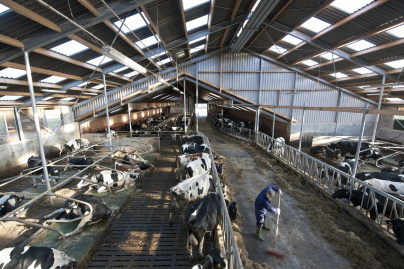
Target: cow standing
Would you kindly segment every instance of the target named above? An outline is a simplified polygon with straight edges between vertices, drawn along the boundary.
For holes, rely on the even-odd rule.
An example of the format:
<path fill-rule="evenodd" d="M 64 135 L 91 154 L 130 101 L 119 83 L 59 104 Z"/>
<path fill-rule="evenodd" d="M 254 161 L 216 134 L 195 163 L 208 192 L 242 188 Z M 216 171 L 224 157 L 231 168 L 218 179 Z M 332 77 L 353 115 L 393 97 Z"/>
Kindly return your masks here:
<path fill-rule="evenodd" d="M 211 161 L 209 157 L 202 157 L 202 158 L 192 161 L 188 163 L 185 169 L 186 173 L 186 178 L 188 178 L 205 173 L 209 173 L 211 170 Z"/>
<path fill-rule="evenodd" d="M 181 155 L 176 158 L 176 163 L 177 167 L 176 174 L 177 180 L 182 180 L 183 178 L 183 174 L 185 173 L 185 169 L 188 163 L 192 161 L 196 160 L 203 157 L 209 158 L 209 154 L 207 153 L 197 153 L 193 154 L 185 154 Z"/>

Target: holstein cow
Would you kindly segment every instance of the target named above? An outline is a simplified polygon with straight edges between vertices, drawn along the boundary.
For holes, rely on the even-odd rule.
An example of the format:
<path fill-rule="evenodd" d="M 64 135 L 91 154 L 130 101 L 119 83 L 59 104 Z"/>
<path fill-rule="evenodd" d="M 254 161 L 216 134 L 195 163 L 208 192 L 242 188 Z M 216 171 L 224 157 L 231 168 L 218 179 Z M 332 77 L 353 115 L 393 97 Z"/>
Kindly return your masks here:
<path fill-rule="evenodd" d="M 129 187 L 133 186 L 136 181 L 140 178 L 140 173 L 130 172 L 125 172 L 108 170 L 104 170 L 92 176 L 88 179 L 88 175 L 85 175 L 82 180 L 78 183 L 77 188 L 81 189 L 80 188 L 84 186 L 91 185 L 92 183 L 97 184 L 104 185 L 102 186 L 96 186 L 97 192 L 98 193 L 106 192 L 107 186 L 111 188 L 111 187 L 120 188 L 116 193 L 129 189 Z"/>
<path fill-rule="evenodd" d="M 382 180 L 386 180 L 396 182 L 404 182 L 404 175 L 391 173 L 381 172 L 360 172 L 362 173 L 357 173 L 354 177 L 363 181 L 375 178 Z"/>
<path fill-rule="evenodd" d="M 75 221 L 79 218 L 82 218 L 79 224 L 75 230 L 69 233 L 65 234 L 65 237 L 71 236 L 80 232 L 86 224 L 91 225 L 103 220 L 109 218 L 112 212 L 101 199 L 92 195 L 75 195 L 74 199 L 89 203 L 92 208 L 92 213 L 88 205 L 87 205 L 73 201 L 68 200 L 65 204 L 64 208 L 59 209 L 55 211 L 50 214 L 43 217 L 43 219 L 47 219 L 56 214 L 60 213 L 65 212 L 66 214 L 63 219 L 71 219 Z"/>
<path fill-rule="evenodd" d="M 171 224 L 173 223 L 172 219 L 175 209 L 180 209 L 182 217 L 185 210 L 189 203 L 197 200 L 202 198 L 211 191 L 215 190 L 213 182 L 213 178 L 207 174 L 202 174 L 191 178 L 186 179 L 175 186 L 170 188 L 171 208 L 170 212 L 169 223 Z"/>
<path fill-rule="evenodd" d="M 126 164 L 136 166 L 137 164 L 141 170 L 145 170 L 151 168 L 153 169 L 155 167 L 141 157 L 133 153 L 128 153 L 130 154 L 125 155 L 122 161 L 123 164 Z"/>
<path fill-rule="evenodd" d="M 237 214 L 237 202 L 230 202 L 229 200 L 225 199 L 225 202 L 229 216 L 230 220 L 232 221 L 236 220 Z"/>
<path fill-rule="evenodd" d="M 73 157 L 75 158 L 70 158 L 69 157 L 68 162 L 63 172 L 64 172 L 69 169 L 72 168 L 82 169 L 86 167 L 84 166 L 88 166 L 94 163 L 93 159 L 92 158 L 82 157 Z"/>
<path fill-rule="evenodd" d="M 81 138 L 79 139 L 71 140 L 67 142 L 64 146 L 67 152 L 72 152 L 85 147 L 89 145 L 90 144 L 88 140 L 86 139 L 81 139 Z"/>
<path fill-rule="evenodd" d="M 28 159 L 27 163 L 29 168 L 32 168 L 43 167 L 41 157 L 32 156 Z M 47 170 L 49 175 L 54 176 L 58 176 L 60 175 L 60 171 L 56 168 L 55 167 L 47 166 Z M 33 173 L 33 175 L 39 175 L 43 174 L 43 169 L 41 169 Z M 46 161 L 48 165 L 49 162 L 50 161 Z"/>
<path fill-rule="evenodd" d="M 185 169 L 186 173 L 186 178 L 188 178 L 205 173 L 209 173 L 211 170 L 211 161 L 209 157 L 202 157 L 202 158 L 192 161 L 188 163 Z"/>
<path fill-rule="evenodd" d="M 199 144 L 204 144 L 204 141 L 202 136 L 183 135 L 182 135 L 180 139 L 181 139 L 181 144 L 190 143 L 195 143 L 201 145 Z"/>
<path fill-rule="evenodd" d="M 220 249 L 214 248 L 213 249 L 212 243 L 210 247 L 209 253 L 205 258 L 205 259 L 198 264 L 193 266 L 192 269 L 226 269 L 227 267 L 227 261 L 222 255 L 220 251 Z"/>
<path fill-rule="evenodd" d="M 112 158 L 113 163 L 114 165 L 114 169 L 117 170 L 124 172 L 130 172 L 142 174 L 142 171 L 138 165 L 130 165 L 121 163 L 116 160 L 118 159 Z"/>
<path fill-rule="evenodd" d="M 348 160 L 340 163 L 334 166 L 337 169 L 349 175 L 352 175 L 354 167 L 355 161 L 355 159 L 351 159 L 353 160 Z M 337 183 L 336 181 L 336 186 L 346 185 L 348 180 L 348 178 L 344 176 L 341 176 Z M 333 171 L 329 169 L 328 173 L 332 176 L 333 175 Z M 322 179 L 325 175 L 323 171 L 321 171 L 321 177 Z M 360 167 L 360 163 L 358 161 L 357 170 L 358 171 Z"/>
<path fill-rule="evenodd" d="M 367 189 L 365 193 L 363 190 L 352 190 L 341 188 L 332 194 L 332 198 L 344 199 L 348 199 L 350 196 L 350 192 L 351 192 L 351 199 L 352 204 L 356 207 L 362 205 L 362 209 L 369 210 L 370 216 L 375 221 L 377 216 L 376 211 L 375 204 L 376 204 L 378 214 L 383 212 L 386 199 L 385 196 L 380 195 L 377 193 L 370 194 L 370 189 Z M 395 205 L 391 200 L 389 200 L 386 207 L 385 214 L 386 217 L 390 217 L 390 213 Z M 398 213 L 402 214 L 402 209 L 396 208 Z M 363 198 L 363 203 L 362 201 Z"/>
<path fill-rule="evenodd" d="M 8 213 L 11 212 L 20 206 L 21 202 L 24 198 L 25 197 L 19 197 L 16 195 L 1 195 L 0 193 L 0 217 L 2 217 Z"/>
<path fill-rule="evenodd" d="M 283 149 L 282 144 L 285 144 L 285 139 L 283 137 L 279 137 L 275 139 L 274 144 L 274 146 L 271 142 L 268 146 L 267 151 L 271 151 L 271 150 L 276 154 L 278 154 L 283 153 Z"/>
<path fill-rule="evenodd" d="M 364 159 L 365 160 L 369 158 L 374 158 L 372 159 L 376 160 L 382 157 L 382 155 L 379 149 L 373 145 L 369 143 L 363 142 L 365 143 L 361 143 L 360 152 L 360 158 Z M 341 155 L 344 156 L 348 153 L 355 155 L 357 150 L 358 142 L 344 141 L 339 141 L 337 144 L 338 149 L 341 151 Z M 382 164 L 382 160 L 381 160 L 377 163 Z"/>
<path fill-rule="evenodd" d="M 209 193 L 202 199 L 194 203 L 189 209 L 185 220 L 187 239 L 187 248 L 190 255 L 190 261 L 194 260 L 193 253 L 193 246 L 198 244 L 198 249 L 199 257 L 203 259 L 203 253 L 202 253 L 204 238 L 206 232 L 211 232 L 216 226 L 222 218 L 220 212 L 220 199 L 217 193 Z"/>
<path fill-rule="evenodd" d="M 194 143 L 190 142 L 192 143 L 186 143 L 181 146 L 182 152 L 185 154 L 204 153 L 208 153 L 209 152 L 209 148 L 207 144 L 200 144 Z"/>
<path fill-rule="evenodd" d="M 72 269 L 76 268 L 76 260 L 66 255 L 65 253 L 55 249 L 47 247 L 42 247 L 26 246 L 24 247 L 12 247 L 6 248 L 0 251 L 0 267 L 3 269 L 27 269 L 31 268 L 50 269 Z"/>
<path fill-rule="evenodd" d="M 177 157 L 176 158 L 176 162 L 177 168 L 176 172 L 177 180 L 182 180 L 183 178 L 183 174 L 185 173 L 185 169 L 188 163 L 195 160 L 199 159 L 203 157 L 209 158 L 209 154 L 207 153 L 197 153 L 193 154 L 184 154 Z"/>
<path fill-rule="evenodd" d="M 402 218 L 395 218 L 397 219 L 386 220 L 387 225 L 388 223 L 388 228 L 390 228 L 392 226 L 395 237 L 396 235 L 397 240 L 396 240 L 398 244 L 404 245 L 404 219 Z"/>
<path fill-rule="evenodd" d="M 375 178 L 373 179 L 365 180 L 364 182 L 369 185 L 375 188 L 385 192 L 391 193 L 404 194 L 404 182 L 395 182 L 386 180 L 376 179 Z"/>
<path fill-rule="evenodd" d="M 325 157 L 326 153 L 327 146 L 313 146 L 315 147 L 311 147 L 310 150 L 310 154 L 323 154 Z"/>

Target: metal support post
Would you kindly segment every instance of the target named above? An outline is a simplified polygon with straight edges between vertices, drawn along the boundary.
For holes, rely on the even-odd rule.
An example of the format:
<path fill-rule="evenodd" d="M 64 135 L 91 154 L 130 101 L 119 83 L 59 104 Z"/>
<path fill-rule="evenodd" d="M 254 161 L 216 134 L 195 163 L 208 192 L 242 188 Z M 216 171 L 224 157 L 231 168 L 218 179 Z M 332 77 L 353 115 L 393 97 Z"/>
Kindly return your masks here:
<path fill-rule="evenodd" d="M 28 83 L 30 95 L 30 97 L 32 104 L 32 108 L 35 125 L 36 132 L 37 134 L 38 146 L 43 167 L 44 178 L 46 183 L 46 185 L 48 192 L 51 188 L 50 185 L 48 172 L 47 168 L 47 164 L 41 137 L 39 120 L 37 112 L 35 97 L 33 86 L 32 76 L 31 72 L 29 59 L 28 52 L 24 51 L 24 56 L 26 68 L 26 72 Z M 50 204 L 53 205 L 53 200 L 50 196 L 49 198 Z"/>
<path fill-rule="evenodd" d="M 374 144 L 377 128 L 380 115 L 378 113 L 376 116 L 376 120 L 375 120 L 373 132 L 372 137 L 372 142 L 370 143 Z M 380 94 L 379 98 L 378 107 L 379 110 L 381 107 L 382 99 L 383 95 L 384 87 L 386 76 L 383 76 L 382 85 Z"/>
<path fill-rule="evenodd" d="M 197 72 L 196 70 L 196 114 L 195 112 L 196 120 L 196 130 L 197 134 L 199 131 L 199 127 L 198 123 L 199 124 L 198 120 L 199 116 L 198 118 L 199 105 L 198 92 L 199 94 L 198 89 L 198 62 L 196 65 Z"/>
<path fill-rule="evenodd" d="M 272 133 L 272 137 L 273 141 L 275 139 L 274 134 L 275 129 L 276 113 L 276 106 L 274 106 L 273 111 L 273 120 Z"/>
<path fill-rule="evenodd" d="M 105 74 L 103 74 L 104 98 L 105 105 L 106 111 L 107 125 L 108 131 L 109 143 L 111 156 L 112 158 L 112 145 L 111 138 L 110 125 L 109 116 L 108 105 L 107 94 L 106 87 Z"/>
<path fill-rule="evenodd" d="M 131 118 L 131 112 L 130 105 L 128 102 L 128 109 L 129 123 L 130 133 L 130 137 L 132 137 L 132 133 Z"/>
<path fill-rule="evenodd" d="M 361 145 L 362 140 L 364 131 L 365 124 L 367 111 L 368 107 L 368 103 L 365 103 L 365 106 L 362 118 L 361 128 L 360 131 L 361 131 L 360 134 L 356 151 L 355 158 L 355 162 L 353 171 L 352 176 L 354 177 L 356 173 L 357 169 L 358 159 L 359 161 L 359 156 Z"/>
<path fill-rule="evenodd" d="M 305 111 L 306 103 L 304 103 L 304 106 L 302 116 L 301 127 L 300 131 L 299 146 L 298 150 L 301 151 L 301 147 L 303 134 L 303 128 L 305 116 Z"/>
<path fill-rule="evenodd" d="M 184 86 L 183 90 L 184 96 L 184 132 L 186 135 L 187 131 L 186 116 L 187 115 L 186 106 L 186 84 L 185 86 L 186 82 L 184 77 Z"/>

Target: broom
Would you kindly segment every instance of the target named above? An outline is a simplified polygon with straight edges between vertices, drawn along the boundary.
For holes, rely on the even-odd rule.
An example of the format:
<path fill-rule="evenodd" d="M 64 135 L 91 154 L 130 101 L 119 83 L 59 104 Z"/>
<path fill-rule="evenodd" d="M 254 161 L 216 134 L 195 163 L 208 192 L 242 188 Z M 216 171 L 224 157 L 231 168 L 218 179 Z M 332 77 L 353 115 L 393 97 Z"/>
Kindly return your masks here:
<path fill-rule="evenodd" d="M 285 254 L 277 250 L 277 242 L 278 232 L 279 216 L 280 214 L 277 215 L 276 228 L 276 232 L 275 236 L 274 247 L 273 249 L 269 248 L 266 249 L 266 254 L 272 255 L 277 257 L 280 258 L 284 258 L 285 256 Z M 278 206 L 280 209 L 280 196 L 278 192 Z"/>

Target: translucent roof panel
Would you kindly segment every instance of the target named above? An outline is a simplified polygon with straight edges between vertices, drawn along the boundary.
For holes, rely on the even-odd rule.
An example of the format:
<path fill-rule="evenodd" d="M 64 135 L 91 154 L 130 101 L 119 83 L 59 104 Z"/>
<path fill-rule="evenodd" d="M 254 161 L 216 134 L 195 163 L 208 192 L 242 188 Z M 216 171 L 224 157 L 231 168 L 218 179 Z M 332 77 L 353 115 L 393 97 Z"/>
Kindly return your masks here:
<path fill-rule="evenodd" d="M 126 18 L 125 22 L 124 20 L 124 25 L 122 28 L 122 32 L 125 33 L 125 34 L 145 26 L 147 25 L 145 21 L 143 20 L 142 16 L 138 13 L 136 14 Z M 121 26 L 121 21 L 117 21 L 113 23 L 118 27 L 118 30 Z"/>
<path fill-rule="evenodd" d="M 340 72 L 336 72 L 338 73 L 333 73 L 329 75 L 337 78 L 343 78 L 348 76 Z"/>
<path fill-rule="evenodd" d="M 283 53 L 287 50 L 286 49 L 276 45 L 274 45 L 270 47 L 269 50 L 273 51 L 279 54 Z"/>
<path fill-rule="evenodd" d="M 385 65 L 387 65 L 393 68 L 404 68 L 404 60 L 395 60 L 397 61 L 386 62 Z"/>
<path fill-rule="evenodd" d="M 387 33 L 391 34 L 399 38 L 404 38 L 404 25 L 403 25 L 396 27 L 387 31 Z"/>
<path fill-rule="evenodd" d="M 12 96 L 6 95 L 0 98 L 1 101 L 12 101 L 17 100 L 23 97 L 24 96 Z"/>
<path fill-rule="evenodd" d="M 361 51 L 375 46 L 375 44 L 373 44 L 365 40 L 361 40 L 347 45 L 347 47 L 348 47 L 356 51 Z"/>
<path fill-rule="evenodd" d="M 139 48 L 143 49 L 150 46 L 155 44 L 159 42 L 159 41 L 155 36 L 151 36 L 149 37 L 144 39 L 140 41 L 135 42 L 135 43 Z"/>
<path fill-rule="evenodd" d="M 360 67 L 362 68 L 358 68 L 351 70 L 353 71 L 360 74 L 367 74 L 372 73 L 374 72 L 364 67 Z"/>
<path fill-rule="evenodd" d="M 98 57 L 97 57 L 91 60 L 90 60 L 86 62 L 92 65 L 97 66 L 98 66 L 106 63 L 112 61 L 112 59 L 108 57 L 104 56 L 100 56 Z M 102 64 L 101 62 L 102 60 Z"/>
<path fill-rule="evenodd" d="M 76 86 L 81 87 L 86 86 L 89 82 L 84 82 L 78 85 Z"/>
<path fill-rule="evenodd" d="M 54 98 L 55 97 L 46 97 L 41 100 L 43 101 L 47 101 Z"/>
<path fill-rule="evenodd" d="M 159 66 L 165 64 L 172 61 L 171 60 L 170 58 L 167 58 L 161 61 L 157 62 L 157 66 L 158 64 Z"/>
<path fill-rule="evenodd" d="M 209 0 L 185 0 L 181 1 L 183 2 L 183 7 L 184 11 L 192 8 L 196 6 L 200 5 L 204 3 L 209 2 Z"/>
<path fill-rule="evenodd" d="M 1 4 L 0 5 L 0 14 L 4 12 L 5 11 L 9 10 L 9 8 Z"/>
<path fill-rule="evenodd" d="M 325 22 L 321 20 L 314 17 L 311 18 L 301 25 L 301 27 L 303 27 L 312 31 L 316 33 L 318 33 L 331 25 L 331 24 Z"/>
<path fill-rule="evenodd" d="M 309 66 L 313 66 L 319 64 L 317 62 L 310 59 L 308 60 L 302 61 L 301 63 L 306 65 Z"/>
<path fill-rule="evenodd" d="M 206 34 L 205 36 L 198 38 L 189 42 L 189 44 L 192 44 L 198 42 L 202 40 L 206 40 Z"/>
<path fill-rule="evenodd" d="M 398 102 L 400 101 L 404 101 L 402 99 L 398 98 L 385 98 L 389 101 Z"/>
<path fill-rule="evenodd" d="M 251 11 L 253 13 L 257 7 L 261 0 L 260 0 L 256 1 L 256 2 L 253 7 Z"/>
<path fill-rule="evenodd" d="M 135 76 L 139 74 L 137 71 L 132 71 L 132 72 L 125 74 L 124 75 L 124 76 L 129 78 Z"/>
<path fill-rule="evenodd" d="M 69 101 L 75 99 L 74 97 L 68 97 L 60 99 L 60 101 Z"/>
<path fill-rule="evenodd" d="M 162 52 L 161 52 L 150 57 L 150 59 L 152 59 L 160 57 L 166 55 L 167 53 L 168 52 L 164 51 Z"/>
<path fill-rule="evenodd" d="M 196 52 L 204 49 L 205 45 L 200 45 L 200 46 L 193 48 L 190 49 L 190 53 L 192 54 Z"/>
<path fill-rule="evenodd" d="M 331 5 L 332 6 L 341 10 L 349 14 L 351 14 L 361 9 L 365 6 L 374 1 L 372 0 L 336 0 L 332 2 Z"/>
<path fill-rule="evenodd" d="M 188 32 L 189 31 L 204 25 L 207 25 L 208 21 L 208 15 L 204 15 L 206 16 L 203 16 L 188 22 L 186 22 L 186 26 Z"/>
<path fill-rule="evenodd" d="M 321 54 L 320 56 L 328 60 L 330 60 L 338 58 L 338 56 L 332 53 L 328 52 Z"/>
<path fill-rule="evenodd" d="M 129 69 L 127 68 L 129 67 L 126 66 L 122 67 L 112 72 L 117 73 L 118 73 L 124 70 Z"/>
<path fill-rule="evenodd" d="M 26 75 L 26 71 L 24 70 L 17 69 L 13 68 L 6 68 L 0 71 L 0 77 L 8 78 L 12 78 L 15 79 L 24 75 Z"/>
<path fill-rule="evenodd" d="M 296 45 L 300 44 L 302 41 L 302 40 L 295 37 L 292 37 L 294 36 L 288 34 L 288 35 L 285 36 L 282 40 L 291 44 Z"/>
<path fill-rule="evenodd" d="M 57 52 L 64 55 L 70 56 L 84 50 L 88 49 L 89 48 L 85 46 L 78 42 L 74 40 L 70 40 L 72 41 L 65 42 L 65 43 L 55 47 L 51 48 L 50 50 Z"/>
<path fill-rule="evenodd" d="M 93 89 L 100 89 L 104 87 L 104 85 L 99 84 L 101 85 L 97 85 L 93 87 L 91 88 Z"/>
<path fill-rule="evenodd" d="M 51 76 L 47 78 L 40 81 L 40 82 L 49 83 L 58 83 L 64 80 L 66 80 L 66 78 L 57 76 Z"/>

